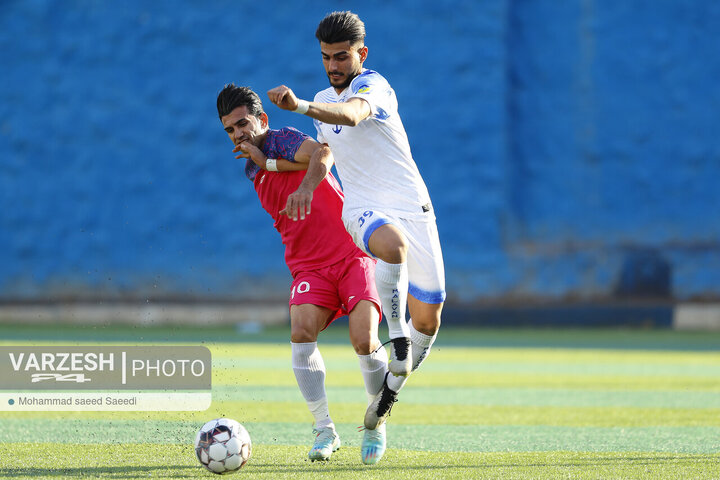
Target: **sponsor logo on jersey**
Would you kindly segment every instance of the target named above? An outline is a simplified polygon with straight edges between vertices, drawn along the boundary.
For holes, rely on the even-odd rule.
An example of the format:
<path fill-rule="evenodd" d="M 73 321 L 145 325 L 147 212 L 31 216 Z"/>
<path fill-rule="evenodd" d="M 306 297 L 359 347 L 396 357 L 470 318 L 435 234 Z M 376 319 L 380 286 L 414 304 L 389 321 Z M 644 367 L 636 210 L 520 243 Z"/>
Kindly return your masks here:
<path fill-rule="evenodd" d="M 365 85 L 360 86 L 357 93 L 361 93 L 362 94 L 370 92 L 371 88 L 370 86 L 365 84 Z"/>
<path fill-rule="evenodd" d="M 339 134 L 341 132 L 342 128 L 343 127 L 339 125 L 335 125 L 332 129 L 332 130 L 335 134 Z"/>

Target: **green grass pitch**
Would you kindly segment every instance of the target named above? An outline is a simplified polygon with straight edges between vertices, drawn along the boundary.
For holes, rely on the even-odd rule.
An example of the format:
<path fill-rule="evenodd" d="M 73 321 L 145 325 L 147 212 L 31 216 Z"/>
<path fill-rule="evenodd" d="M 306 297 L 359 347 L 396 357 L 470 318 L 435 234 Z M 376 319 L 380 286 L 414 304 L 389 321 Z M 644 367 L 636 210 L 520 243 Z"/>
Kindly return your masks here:
<path fill-rule="evenodd" d="M 325 361 L 331 413 L 344 445 L 327 463 L 310 463 L 306 456 L 312 441 L 312 419 L 297 388 L 290 364 L 289 330 L 275 329 L 252 335 L 221 328 L 25 327 L 0 325 L 0 345 L 50 344 L 205 344 L 213 354 L 213 404 L 203 412 L 0 412 L 0 478 L 159 478 L 174 479 L 215 477 L 198 465 L 191 445 L 196 431 L 206 420 L 226 415 L 246 425 L 253 439 L 253 456 L 236 478 L 279 479 L 454 479 L 487 478 L 510 479 L 720 479 L 720 333 L 655 330 L 504 330 L 443 328 L 429 358 L 404 388 L 388 422 L 388 451 L 379 465 L 362 466 L 359 451 L 365 396 L 357 359 L 347 339 L 347 327 L 341 322 L 322 334 L 319 343 Z"/>

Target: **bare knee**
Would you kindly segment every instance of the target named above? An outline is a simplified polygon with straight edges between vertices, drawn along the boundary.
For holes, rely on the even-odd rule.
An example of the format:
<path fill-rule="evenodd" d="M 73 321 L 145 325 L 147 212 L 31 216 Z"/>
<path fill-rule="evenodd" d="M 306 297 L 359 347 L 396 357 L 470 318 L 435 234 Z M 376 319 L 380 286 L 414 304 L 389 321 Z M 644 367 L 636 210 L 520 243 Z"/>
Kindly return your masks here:
<path fill-rule="evenodd" d="M 361 300 L 350 313 L 349 324 L 350 341 L 358 355 L 368 355 L 380 347 L 380 343 L 377 332 L 377 327 L 379 319 L 379 313 L 377 307 L 373 303 L 366 300 Z"/>
<path fill-rule="evenodd" d="M 318 333 L 317 321 L 314 318 L 305 316 L 295 315 L 294 319 L 291 315 L 291 342 L 296 343 L 308 343 L 317 341 Z"/>
<path fill-rule="evenodd" d="M 317 341 L 317 335 L 312 329 L 305 326 L 299 325 L 293 325 L 291 331 L 291 342 L 296 343 L 308 343 Z"/>
<path fill-rule="evenodd" d="M 361 355 L 368 355 L 374 351 L 373 347 L 373 343 L 369 337 L 354 341 L 353 344 L 356 354 Z"/>
<path fill-rule="evenodd" d="M 409 307 L 411 315 L 413 327 L 419 332 L 429 336 L 435 335 L 439 329 L 441 324 L 441 315 L 443 304 L 425 304 L 413 298 L 409 300 Z"/>
<path fill-rule="evenodd" d="M 398 264 L 405 263 L 407 258 L 407 252 L 408 248 L 407 243 L 403 240 L 392 244 L 387 246 L 383 252 L 383 255 L 379 257 L 384 261 L 388 263 L 394 264 Z"/>
<path fill-rule="evenodd" d="M 407 258 L 408 244 L 406 237 L 398 228 L 390 224 L 386 224 L 376 230 L 371 236 L 368 243 L 371 252 L 377 257 L 385 262 L 394 264 L 405 263 Z"/>
<path fill-rule="evenodd" d="M 316 342 L 318 335 L 323 328 L 332 318 L 334 310 L 309 304 L 303 304 L 301 305 L 292 305 L 290 309 L 291 327 L 291 341 L 294 343 L 305 343 Z"/>
<path fill-rule="evenodd" d="M 412 320 L 414 329 L 419 332 L 429 336 L 432 336 L 436 334 L 440 327 L 441 321 L 439 317 L 435 318 L 422 318 L 417 321 L 414 317 Z"/>

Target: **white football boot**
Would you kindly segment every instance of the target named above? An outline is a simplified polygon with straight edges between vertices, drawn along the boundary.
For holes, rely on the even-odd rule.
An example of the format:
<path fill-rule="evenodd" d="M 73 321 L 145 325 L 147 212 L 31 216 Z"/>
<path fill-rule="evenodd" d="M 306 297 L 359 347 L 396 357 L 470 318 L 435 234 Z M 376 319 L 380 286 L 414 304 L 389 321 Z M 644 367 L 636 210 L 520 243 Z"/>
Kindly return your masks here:
<path fill-rule="evenodd" d="M 410 338 L 406 337 L 398 337 L 390 340 L 391 345 L 388 368 L 395 376 L 406 376 L 410 374 L 412 370 L 412 353 L 411 355 L 412 344 Z"/>
<path fill-rule="evenodd" d="M 329 460 L 332 454 L 340 448 L 341 442 L 338 434 L 330 426 L 322 429 L 312 429 L 316 436 L 313 446 L 308 455 L 309 459 L 312 461 L 325 461 Z"/>
<path fill-rule="evenodd" d="M 387 377 L 389 371 L 386 375 L 384 383 L 382 388 L 368 407 L 364 419 L 364 427 L 369 430 L 374 430 L 383 424 L 389 415 L 393 405 L 397 400 L 398 393 L 390 389 L 387 384 Z"/>

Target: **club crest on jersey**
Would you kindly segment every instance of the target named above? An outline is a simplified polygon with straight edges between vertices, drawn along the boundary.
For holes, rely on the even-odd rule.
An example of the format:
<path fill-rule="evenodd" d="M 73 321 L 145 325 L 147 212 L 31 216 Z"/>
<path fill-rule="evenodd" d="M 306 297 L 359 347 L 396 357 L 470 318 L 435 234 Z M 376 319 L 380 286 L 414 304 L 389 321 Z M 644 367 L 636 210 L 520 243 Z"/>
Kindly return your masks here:
<path fill-rule="evenodd" d="M 332 129 L 333 132 L 337 134 L 339 134 L 341 132 L 342 128 L 343 127 L 339 125 L 335 125 Z"/>

